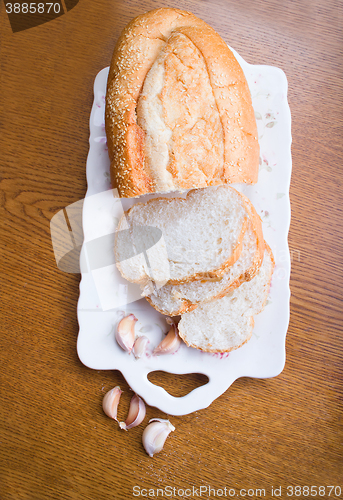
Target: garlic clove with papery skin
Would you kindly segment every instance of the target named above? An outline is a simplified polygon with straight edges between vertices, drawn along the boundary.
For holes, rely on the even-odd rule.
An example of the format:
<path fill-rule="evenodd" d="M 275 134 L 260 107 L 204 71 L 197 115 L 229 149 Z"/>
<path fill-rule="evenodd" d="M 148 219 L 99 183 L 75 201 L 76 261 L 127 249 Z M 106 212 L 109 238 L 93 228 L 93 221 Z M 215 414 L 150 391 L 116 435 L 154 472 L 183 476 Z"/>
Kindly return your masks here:
<path fill-rule="evenodd" d="M 102 405 L 104 413 L 109 417 L 117 421 L 117 410 L 120 398 L 122 392 L 119 386 L 117 386 L 108 392 L 107 392 L 103 399 Z"/>
<path fill-rule="evenodd" d="M 158 346 L 153 350 L 153 355 L 158 355 L 171 354 L 176 352 L 179 348 L 181 344 L 181 339 L 179 336 L 177 326 L 172 322 L 171 328 L 166 336 Z"/>
<path fill-rule="evenodd" d="M 132 313 L 122 319 L 119 323 L 117 329 L 115 336 L 117 342 L 120 346 L 124 350 L 130 353 L 132 349 L 135 339 L 135 331 L 134 333 L 135 324 L 138 320 Z"/>
<path fill-rule="evenodd" d="M 149 342 L 149 339 L 145 336 L 140 336 L 135 340 L 132 351 L 136 359 L 138 359 L 142 357 L 146 351 L 146 347 Z"/>
<path fill-rule="evenodd" d="M 142 438 L 142 442 L 145 450 L 150 457 L 153 457 L 153 455 L 160 452 L 163 448 L 165 441 L 170 433 L 176 429 L 168 420 L 155 418 L 150 420 L 148 425 L 143 432 Z"/>
<path fill-rule="evenodd" d="M 146 414 L 146 407 L 144 402 L 136 393 L 132 398 L 130 404 L 129 412 L 127 418 L 125 422 L 119 422 L 120 429 L 128 430 L 139 425 L 144 419 Z"/>

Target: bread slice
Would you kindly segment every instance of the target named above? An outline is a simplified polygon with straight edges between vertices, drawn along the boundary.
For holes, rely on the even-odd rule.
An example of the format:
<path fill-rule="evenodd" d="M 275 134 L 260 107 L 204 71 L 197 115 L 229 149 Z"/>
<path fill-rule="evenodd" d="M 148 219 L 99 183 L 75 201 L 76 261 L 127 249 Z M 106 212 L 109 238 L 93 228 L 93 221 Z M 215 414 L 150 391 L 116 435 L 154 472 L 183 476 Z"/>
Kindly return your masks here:
<path fill-rule="evenodd" d="M 239 286 L 246 281 L 250 281 L 258 272 L 262 262 L 265 247 L 263 238 L 261 222 L 258 216 L 255 220 L 250 220 L 242 242 L 242 251 L 238 259 L 221 278 L 215 278 L 212 280 L 201 280 L 179 285 L 167 285 L 163 286 L 159 289 L 155 288 L 152 293 L 148 287 L 143 288 L 143 295 L 149 293 L 145 297 L 152 306 L 161 313 L 170 316 L 177 316 L 193 310 L 201 303 L 208 302 L 222 297 Z"/>
<path fill-rule="evenodd" d="M 189 12 L 171 8 L 163 8 L 151 11 L 135 18 L 126 26 L 115 47 L 108 78 L 106 100 L 105 121 L 113 187 L 118 189 L 120 196 L 133 197 L 148 193 L 158 193 L 197 188 L 228 183 L 257 183 L 259 150 L 256 123 L 249 88 L 242 69 L 232 52 L 219 35 L 206 23 Z"/>
<path fill-rule="evenodd" d="M 222 298 L 211 302 L 199 305 L 194 311 L 182 315 L 178 327 L 180 336 L 187 345 L 208 352 L 229 352 L 240 347 L 250 339 L 254 325 L 254 316 L 263 310 L 268 296 L 274 265 L 273 253 L 266 243 L 263 262 L 257 275 L 250 281 L 244 283 L 233 291 Z"/>
<path fill-rule="evenodd" d="M 115 251 L 117 266 L 123 277 L 132 282 L 147 286 L 154 280 L 154 275 L 158 274 L 158 282 L 175 285 L 196 280 L 216 278 L 222 277 L 228 268 L 233 265 L 241 253 L 243 237 L 252 213 L 252 206 L 247 198 L 232 187 L 226 186 L 214 186 L 203 189 L 189 191 L 186 198 L 154 198 L 143 204 L 138 202 L 121 218 L 115 238 Z M 149 263 L 143 258 L 142 254 L 129 258 L 129 248 L 118 244 L 118 231 L 127 228 L 132 232 L 136 226 L 141 227 L 146 226 L 158 228 L 163 234 L 163 244 L 150 251 L 147 251 Z"/>

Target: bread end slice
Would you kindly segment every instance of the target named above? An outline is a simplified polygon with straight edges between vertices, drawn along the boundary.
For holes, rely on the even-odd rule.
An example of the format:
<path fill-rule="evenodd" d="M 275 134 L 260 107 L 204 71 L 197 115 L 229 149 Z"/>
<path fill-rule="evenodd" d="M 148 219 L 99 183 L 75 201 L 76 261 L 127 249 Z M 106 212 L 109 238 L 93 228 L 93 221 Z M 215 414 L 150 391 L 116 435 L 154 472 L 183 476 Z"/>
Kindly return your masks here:
<path fill-rule="evenodd" d="M 264 309 L 267 299 L 275 263 L 271 248 L 266 244 L 263 262 L 258 274 L 249 282 L 244 283 L 233 291 L 222 298 L 200 305 L 193 311 L 182 315 L 178 326 L 180 336 L 188 346 L 207 352 L 219 353 L 232 351 L 239 348 L 251 338 L 254 324 L 253 316 L 259 313 Z"/>

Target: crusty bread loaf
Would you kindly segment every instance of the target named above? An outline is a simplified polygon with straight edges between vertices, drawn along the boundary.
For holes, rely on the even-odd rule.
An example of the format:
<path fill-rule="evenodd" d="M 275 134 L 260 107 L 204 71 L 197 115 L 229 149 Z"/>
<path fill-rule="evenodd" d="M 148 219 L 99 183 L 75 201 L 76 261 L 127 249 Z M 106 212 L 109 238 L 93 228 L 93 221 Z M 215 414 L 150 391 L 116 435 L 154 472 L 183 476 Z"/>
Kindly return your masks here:
<path fill-rule="evenodd" d="M 152 199 L 145 203 L 137 203 L 123 216 L 119 223 L 115 239 L 115 251 L 117 266 L 123 277 L 132 282 L 138 283 L 144 286 L 150 286 L 155 274 L 159 276 L 158 283 L 179 284 L 197 280 L 221 277 L 238 258 L 242 249 L 242 241 L 248 224 L 251 219 L 252 206 L 247 198 L 232 187 L 224 185 L 189 191 L 185 198 L 158 198 Z M 138 226 L 154 227 L 161 230 L 168 260 L 167 265 L 164 257 L 165 253 L 159 251 L 152 254 L 156 258 L 150 259 L 149 265 L 142 256 L 127 258 L 129 251 L 124 245 L 118 245 L 119 231 L 127 228 L 131 231 Z"/>
<path fill-rule="evenodd" d="M 194 311 L 182 315 L 178 327 L 180 336 L 187 345 L 208 352 L 227 352 L 237 349 L 249 340 L 252 334 L 254 323 L 253 316 L 257 314 L 263 310 L 268 296 L 274 265 L 274 260 L 270 247 L 266 244 L 263 262 L 257 275 L 250 281 L 244 283 L 233 291 L 220 299 L 199 305 Z"/>
<path fill-rule="evenodd" d="M 192 282 L 179 285 L 166 285 L 159 288 L 155 288 L 152 293 L 149 288 L 143 290 L 143 294 L 147 293 L 146 298 L 151 305 L 157 310 L 163 314 L 170 316 L 177 316 L 193 310 L 201 303 L 208 302 L 222 297 L 239 286 L 246 281 L 250 281 L 258 272 L 262 262 L 265 249 L 260 218 L 257 215 L 256 218 L 251 219 L 245 232 L 242 244 L 242 251 L 239 257 L 236 261 L 226 272 L 221 279 L 193 281 Z"/>
<path fill-rule="evenodd" d="M 135 197 L 146 193 L 175 191 L 221 184 L 242 182 L 257 183 L 259 150 L 256 123 L 249 89 L 243 72 L 232 52 L 218 34 L 208 25 L 189 12 L 170 8 L 152 10 L 136 18 L 125 28 L 115 47 L 108 78 L 105 119 L 109 154 L 111 161 L 111 176 L 113 185 L 122 197 Z"/>

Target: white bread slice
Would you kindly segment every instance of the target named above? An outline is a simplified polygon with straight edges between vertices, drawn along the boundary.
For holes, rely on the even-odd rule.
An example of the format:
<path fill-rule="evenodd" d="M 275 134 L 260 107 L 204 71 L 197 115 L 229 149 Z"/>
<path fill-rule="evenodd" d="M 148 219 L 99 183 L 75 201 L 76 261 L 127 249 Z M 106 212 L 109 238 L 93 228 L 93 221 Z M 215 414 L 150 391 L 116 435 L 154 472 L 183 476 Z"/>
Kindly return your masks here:
<path fill-rule="evenodd" d="M 165 252 L 154 252 L 154 258 L 149 260 L 149 265 L 141 255 L 128 259 L 129 249 L 122 245 L 118 245 L 118 237 L 115 238 L 115 251 L 117 266 L 123 277 L 129 281 L 145 286 L 151 284 L 154 279 L 154 275 L 158 275 L 158 283 L 179 284 L 201 279 L 221 277 L 226 271 L 238 258 L 242 249 L 242 240 L 252 213 L 252 205 L 246 197 L 230 186 L 224 185 L 190 191 L 185 198 L 155 198 L 143 204 L 138 202 L 123 216 L 119 223 L 117 231 L 128 228 L 132 231 L 134 227 L 150 226 L 161 230 L 168 258 L 166 263 Z"/>
<path fill-rule="evenodd" d="M 208 280 L 201 280 L 179 285 L 167 285 L 155 290 L 150 294 L 145 297 L 149 303 L 157 310 L 163 314 L 171 316 L 177 316 L 196 309 L 200 303 L 209 302 L 222 297 L 239 286 L 246 281 L 250 281 L 258 272 L 262 262 L 265 249 L 260 218 L 256 215 L 255 219 L 250 221 L 247 229 L 244 235 L 241 254 L 237 261 L 229 268 L 222 278 L 214 278 L 212 281 Z"/>
<path fill-rule="evenodd" d="M 266 245 L 263 262 L 257 275 L 250 281 L 244 283 L 223 298 L 199 305 L 194 311 L 182 315 L 178 327 L 180 336 L 187 345 L 208 352 L 229 352 L 240 347 L 250 339 L 254 325 L 254 316 L 263 310 L 268 296 L 272 274 L 275 265 L 271 249 Z"/>

